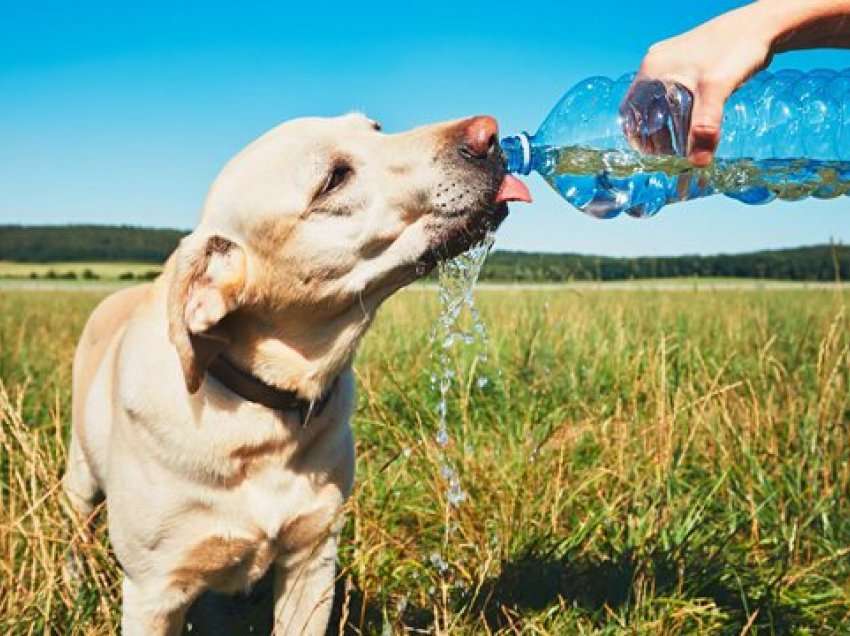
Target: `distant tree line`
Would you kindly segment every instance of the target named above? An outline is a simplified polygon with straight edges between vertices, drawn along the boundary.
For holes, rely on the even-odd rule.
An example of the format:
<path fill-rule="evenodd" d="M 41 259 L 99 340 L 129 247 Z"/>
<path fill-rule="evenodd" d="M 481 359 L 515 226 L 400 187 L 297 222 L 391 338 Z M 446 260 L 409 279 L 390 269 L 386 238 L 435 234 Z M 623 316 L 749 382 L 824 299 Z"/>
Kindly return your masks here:
<path fill-rule="evenodd" d="M 175 248 L 186 232 L 173 229 L 140 228 L 129 226 L 70 225 L 62 226 L 24 226 L 6 225 L 0 227 L 0 260 L 25 262 L 90 261 L 129 261 L 162 263 Z"/>
<path fill-rule="evenodd" d="M 81 273 L 73 270 L 61 272 L 52 268 L 41 274 L 35 271 L 31 271 L 27 277 L 33 280 L 43 279 L 50 280 L 76 280 L 95 281 L 101 279 L 101 275 L 89 268 L 85 268 Z M 161 270 L 155 269 L 135 273 L 131 271 L 122 272 L 115 277 L 117 280 L 126 281 L 136 280 L 143 281 L 149 281 L 153 280 L 159 276 Z"/>
<path fill-rule="evenodd" d="M 489 256 L 480 278 L 490 281 L 551 282 L 679 277 L 736 277 L 817 281 L 850 280 L 850 246 L 838 244 L 813 246 L 748 253 L 700 256 L 618 258 L 576 254 L 534 253 L 498 250 Z M 173 229 L 157 229 L 122 226 L 73 225 L 63 226 L 7 226 L 0 226 L 0 260 L 31 262 L 133 261 L 163 263 L 187 232 Z"/>
<path fill-rule="evenodd" d="M 840 245 L 820 245 L 749 253 L 696 256 L 619 258 L 571 254 L 556 254 L 497 251 L 490 255 L 481 274 L 481 280 L 501 281 L 552 282 L 598 280 L 604 281 L 655 278 L 684 277 L 729 277 L 813 281 L 850 281 L 850 246 Z"/>

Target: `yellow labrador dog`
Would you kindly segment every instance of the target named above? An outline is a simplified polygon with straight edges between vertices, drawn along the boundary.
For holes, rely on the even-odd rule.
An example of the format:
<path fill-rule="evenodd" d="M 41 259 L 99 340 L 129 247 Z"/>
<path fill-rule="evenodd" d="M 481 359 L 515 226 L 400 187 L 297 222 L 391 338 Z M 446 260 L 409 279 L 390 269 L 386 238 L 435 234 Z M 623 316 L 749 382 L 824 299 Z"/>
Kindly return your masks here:
<path fill-rule="evenodd" d="M 331 606 L 341 508 L 352 487 L 354 456 L 349 420 L 355 400 L 350 360 L 379 305 L 395 291 L 429 271 L 439 259 L 456 255 L 504 220 L 508 200 L 528 200 L 528 192 L 515 178 L 505 175 L 494 119 L 478 117 L 386 136 L 375 122 L 357 114 L 331 119 L 302 119 L 284 123 L 250 144 L 225 167 L 209 191 L 198 228 L 183 240 L 156 282 L 119 291 L 103 301 L 88 320 L 75 355 L 73 377 L 73 430 L 64 487 L 77 513 L 88 519 L 97 501 L 106 496 L 110 539 L 124 572 L 122 629 L 125 636 L 180 634 L 190 605 L 207 589 L 227 594 L 247 590 L 272 569 L 275 634 L 323 634 Z"/>

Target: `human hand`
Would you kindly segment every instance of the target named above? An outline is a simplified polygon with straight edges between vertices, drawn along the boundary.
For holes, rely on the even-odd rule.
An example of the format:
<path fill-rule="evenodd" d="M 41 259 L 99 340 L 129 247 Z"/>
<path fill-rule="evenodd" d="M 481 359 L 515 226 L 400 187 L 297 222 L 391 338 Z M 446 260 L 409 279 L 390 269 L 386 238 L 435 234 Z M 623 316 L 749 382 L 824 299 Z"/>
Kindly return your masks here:
<path fill-rule="evenodd" d="M 690 91 L 693 97 L 689 130 L 682 131 L 687 135 L 686 155 L 693 165 L 701 167 L 710 164 L 720 139 L 723 108 L 726 100 L 733 91 L 751 76 L 769 64 L 772 53 L 773 22 L 759 2 L 722 15 L 688 32 L 653 45 L 644 58 L 637 75 L 624 101 L 624 106 L 629 105 L 645 112 L 649 107 L 640 100 L 657 99 L 660 86 L 666 87 L 667 99 L 674 118 L 678 115 L 675 111 L 683 106 L 681 91 L 675 87 L 677 83 Z M 643 139 L 630 136 L 641 151 L 653 154 L 669 152 L 670 146 L 663 138 Z"/>

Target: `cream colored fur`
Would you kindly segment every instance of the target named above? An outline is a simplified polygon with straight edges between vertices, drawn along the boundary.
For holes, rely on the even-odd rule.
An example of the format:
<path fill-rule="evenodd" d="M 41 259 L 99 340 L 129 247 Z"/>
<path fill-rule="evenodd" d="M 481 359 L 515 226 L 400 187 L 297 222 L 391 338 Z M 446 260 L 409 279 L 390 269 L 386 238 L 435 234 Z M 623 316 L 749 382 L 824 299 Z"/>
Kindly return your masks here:
<path fill-rule="evenodd" d="M 64 488 L 78 513 L 87 518 L 101 495 L 106 497 L 110 539 L 124 572 L 122 627 L 125 635 L 180 634 L 188 607 L 204 591 L 234 592 L 247 590 L 272 567 L 275 580 L 275 633 L 323 634 L 331 604 L 340 511 L 353 486 L 354 449 L 349 420 L 355 402 L 351 362 L 355 348 L 383 299 L 430 268 L 431 251 L 471 229 L 491 203 L 500 178 L 499 168 L 466 162 L 453 152 L 465 122 L 443 124 L 386 136 L 366 117 L 351 115 L 334 119 L 303 119 L 285 123 L 251 144 L 226 166 L 209 191 L 198 227 L 181 244 L 156 282 L 120 291 L 101 302 L 86 324 L 74 359 L 73 430 Z M 208 363 L 223 352 L 237 365 L 271 385 L 317 399 L 339 378 L 327 408 L 302 429 L 296 413 L 278 412 L 242 399 L 205 374 Z"/>

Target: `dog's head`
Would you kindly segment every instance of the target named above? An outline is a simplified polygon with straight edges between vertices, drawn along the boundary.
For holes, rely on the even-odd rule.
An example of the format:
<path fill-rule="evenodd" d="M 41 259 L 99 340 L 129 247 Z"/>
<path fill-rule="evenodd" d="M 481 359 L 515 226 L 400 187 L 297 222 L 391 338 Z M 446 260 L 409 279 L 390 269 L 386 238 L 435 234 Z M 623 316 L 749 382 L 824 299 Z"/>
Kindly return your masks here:
<path fill-rule="evenodd" d="M 285 123 L 253 142 L 226 166 L 209 191 L 199 228 L 184 240 L 173 260 L 169 297 L 170 334 L 180 353 L 190 391 L 198 388 L 207 362 L 230 340 L 225 318 L 235 313 L 269 323 L 269 329 L 309 330 L 311 325 L 334 324 L 341 330 L 357 315 L 357 324 L 368 323 L 378 305 L 393 292 L 430 271 L 438 260 L 459 254 L 501 223 L 507 213 L 507 200 L 528 200 L 527 191 L 514 178 L 506 175 L 493 118 L 481 117 L 424 127 L 400 134 L 382 134 L 379 124 L 359 114 L 330 119 L 301 119 Z M 302 338 L 301 348 L 320 347 L 314 335 Z"/>

